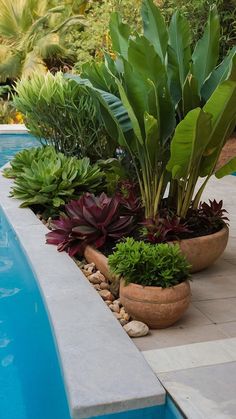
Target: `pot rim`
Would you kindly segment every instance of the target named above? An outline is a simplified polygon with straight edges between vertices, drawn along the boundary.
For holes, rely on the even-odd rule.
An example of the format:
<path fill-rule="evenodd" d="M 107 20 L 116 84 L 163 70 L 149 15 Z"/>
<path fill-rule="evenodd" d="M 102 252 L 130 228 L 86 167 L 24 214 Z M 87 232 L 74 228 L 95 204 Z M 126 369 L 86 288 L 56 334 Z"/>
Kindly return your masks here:
<path fill-rule="evenodd" d="M 140 289 L 151 290 L 149 291 L 153 290 L 162 292 L 166 290 L 169 291 L 169 290 L 179 288 L 187 285 L 187 283 L 190 287 L 190 283 L 189 279 L 187 279 L 178 284 L 174 285 L 173 286 L 164 288 L 165 287 L 151 286 L 147 286 L 139 284 L 134 283 L 132 282 L 126 285 L 125 286 L 125 282 L 123 278 L 121 278 L 121 280 L 120 285 L 121 285 L 126 288 L 127 287 L 131 285 L 133 287 Z"/>
<path fill-rule="evenodd" d="M 175 240 L 167 242 L 168 243 L 174 243 L 174 244 L 182 242 L 189 242 L 197 240 L 203 240 L 205 241 L 209 239 L 215 239 L 221 237 L 225 233 L 229 233 L 229 227 L 227 224 L 223 224 L 225 225 L 218 231 L 217 232 L 206 235 L 199 236 L 190 238 Z"/>

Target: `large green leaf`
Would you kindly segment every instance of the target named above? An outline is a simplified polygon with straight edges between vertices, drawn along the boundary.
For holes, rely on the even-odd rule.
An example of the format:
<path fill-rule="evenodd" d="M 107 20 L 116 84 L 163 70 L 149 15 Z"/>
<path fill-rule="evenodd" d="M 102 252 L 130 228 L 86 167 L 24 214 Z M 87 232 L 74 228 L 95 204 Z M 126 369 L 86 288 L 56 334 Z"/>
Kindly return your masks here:
<path fill-rule="evenodd" d="M 191 57 L 191 47 L 190 49 L 191 41 L 191 37 L 190 28 L 187 20 L 177 11 L 172 17 L 169 29 L 169 42 L 171 49 L 168 51 L 172 53 L 169 56 L 169 62 L 172 67 L 175 67 L 175 75 L 177 72 L 179 82 L 182 87 L 189 72 L 189 69 Z"/>
<path fill-rule="evenodd" d="M 157 120 L 146 112 L 144 116 L 144 120 L 146 137 L 146 142 L 145 142 L 147 154 L 148 154 L 148 159 L 152 167 L 154 168 L 157 161 L 157 157 L 159 153 L 160 147 L 160 145 L 158 135 L 159 129 Z"/>
<path fill-rule="evenodd" d="M 143 75 L 143 79 L 150 79 L 156 84 L 166 82 L 167 79 L 165 66 L 162 62 L 159 56 L 155 50 L 153 45 L 143 36 L 136 36 L 134 40 L 131 39 L 129 42 L 128 53 L 128 60 L 132 67 Z"/>
<path fill-rule="evenodd" d="M 197 81 L 193 75 L 189 74 L 187 77 L 183 86 L 182 99 L 182 113 L 184 117 L 190 110 L 191 110 L 200 106 L 201 102 L 200 98 L 198 94 L 198 85 Z"/>
<path fill-rule="evenodd" d="M 82 66 L 82 70 L 81 77 L 90 80 L 93 86 L 97 88 L 111 93 L 116 95 L 118 92 L 117 86 L 115 82 L 114 78 L 110 73 L 109 69 L 106 66 L 104 62 L 88 62 Z"/>
<path fill-rule="evenodd" d="M 166 68 L 154 48 L 144 36 L 137 37 L 133 40 L 129 40 L 128 57 L 129 63 L 131 64 L 134 71 L 127 79 L 127 71 L 125 71 L 125 76 L 126 88 L 129 93 L 132 89 L 132 96 L 135 89 L 135 95 L 132 104 L 133 108 L 136 109 L 140 103 L 141 114 L 139 111 L 139 123 L 143 128 L 143 115 L 145 111 L 149 112 L 153 116 L 158 119 L 161 131 L 161 136 L 163 141 L 170 137 L 175 127 L 175 109 L 170 96 L 167 77 Z M 156 99 L 154 96 L 154 108 L 151 104 L 150 99 L 153 92 L 158 95 L 158 108 L 156 105 Z M 147 97 L 149 94 L 149 106 L 147 103 Z M 149 79 L 151 83 L 148 82 Z"/>
<path fill-rule="evenodd" d="M 122 20 L 119 14 L 115 12 L 111 14 L 110 23 L 110 37 L 111 35 L 113 49 L 117 52 L 122 56 L 127 59 L 128 43 L 128 42 L 130 35 L 130 29 L 128 25 L 122 22 Z"/>
<path fill-rule="evenodd" d="M 163 17 L 158 7 L 154 4 L 152 0 L 143 0 L 141 12 L 142 16 L 144 32 L 145 37 L 151 42 L 160 58 L 164 63 L 166 55 L 168 42 L 168 34 L 165 22 Z"/>
<path fill-rule="evenodd" d="M 99 89 L 93 87 L 92 83 L 86 79 L 82 79 L 79 75 L 66 74 L 65 77 L 73 80 L 77 82 L 78 84 L 85 85 L 87 90 L 89 90 L 92 96 L 96 98 L 99 101 L 101 109 L 101 113 L 107 130 L 111 137 L 117 139 L 121 145 L 126 145 L 125 134 L 129 133 L 132 129 L 131 123 L 127 111 L 119 98 L 112 94 Z"/>
<path fill-rule="evenodd" d="M 207 101 L 218 85 L 229 78 L 232 80 L 236 81 L 236 46 L 228 53 L 228 54 L 217 68 L 214 69 L 211 74 L 202 87 L 201 91 L 201 95 L 204 100 Z"/>
<path fill-rule="evenodd" d="M 172 177 L 175 179 L 187 178 L 191 171 L 193 171 L 195 166 L 198 166 L 206 145 L 207 138 L 209 137 L 211 130 L 211 115 L 204 112 L 200 108 L 196 108 L 188 113 L 186 117 L 180 122 L 176 129 L 171 145 L 171 156 L 167 166 L 168 171 L 172 172 Z"/>
<path fill-rule="evenodd" d="M 223 177 L 231 174 L 236 171 L 236 157 L 234 157 L 223 166 L 215 172 L 215 176 L 219 179 Z"/>
<path fill-rule="evenodd" d="M 192 56 L 193 66 L 193 73 L 194 77 L 198 80 L 198 89 L 200 94 L 202 86 L 213 70 L 217 64 L 219 56 L 220 25 L 219 18 L 216 7 L 213 7 L 210 11 L 208 21 L 202 38 L 197 43 L 194 51 Z"/>
<path fill-rule="evenodd" d="M 201 163 L 200 174 L 203 177 L 207 175 L 213 170 L 223 146 L 233 130 L 236 122 L 236 82 L 232 81 L 225 81 L 219 85 L 206 104 L 203 109 L 206 112 L 210 113 L 212 116 L 212 130 L 208 140 L 206 149 Z"/>

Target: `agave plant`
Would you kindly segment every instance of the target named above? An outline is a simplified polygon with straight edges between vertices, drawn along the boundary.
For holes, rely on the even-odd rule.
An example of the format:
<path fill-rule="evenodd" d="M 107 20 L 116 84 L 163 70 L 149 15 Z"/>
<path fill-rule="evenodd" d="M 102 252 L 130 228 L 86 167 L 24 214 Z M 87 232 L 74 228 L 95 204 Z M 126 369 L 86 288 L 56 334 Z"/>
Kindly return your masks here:
<path fill-rule="evenodd" d="M 84 25 L 83 18 L 79 15 L 74 15 L 70 5 L 62 2 L 60 6 L 52 7 L 50 0 L 0 0 L 0 36 L 1 40 L 0 53 L 0 81 L 3 82 L 7 79 L 15 79 L 19 77 L 23 74 L 28 75 L 36 70 L 45 72 L 48 67 L 63 66 L 63 62 L 73 62 L 73 57 L 70 51 L 65 47 L 64 40 L 64 36 L 67 30 L 73 25 Z"/>
<path fill-rule="evenodd" d="M 131 231 L 132 225 L 133 217 L 128 215 L 124 216 L 120 215 L 120 202 L 118 197 L 109 198 L 104 192 L 99 197 L 86 193 L 78 200 L 72 201 L 65 206 L 65 215 L 51 224 L 53 231 L 47 234 L 47 244 L 57 244 L 59 252 L 65 250 L 72 256 L 82 252 L 87 244 L 91 244 L 97 248 L 99 248 L 104 245 L 107 239 L 117 240 L 125 236 Z"/>
<path fill-rule="evenodd" d="M 203 36 L 193 50 L 190 28 L 187 20 L 177 11 L 173 16 L 169 28 L 165 23 L 158 7 L 150 0 L 143 0 L 142 7 L 143 34 L 132 36 L 130 27 L 122 22 L 121 17 L 116 13 L 111 16 L 110 33 L 116 57 L 112 58 L 106 55 L 104 64 L 85 66 L 82 76 L 88 78 L 90 82 L 75 76 L 74 79 L 79 83 L 87 83 L 87 89 L 99 99 L 104 120 L 106 127 L 112 138 L 117 138 L 121 147 L 125 148 L 129 153 L 135 166 L 146 217 L 155 220 L 168 183 L 170 182 L 169 198 L 178 208 L 178 215 L 184 217 L 193 197 L 193 188 L 199 176 L 209 178 L 215 171 L 215 160 L 232 130 L 235 122 L 234 104 L 236 75 L 235 66 L 236 48 L 232 49 L 218 66 L 220 26 L 218 13 L 215 7 L 210 10 L 209 17 Z M 179 157 L 183 153 L 186 164 L 190 161 L 190 148 L 194 161 L 208 165 L 196 175 L 198 168 L 192 165 L 184 173 L 184 185 L 181 173 L 177 169 Z M 193 133 L 197 125 L 199 112 L 205 121 L 204 141 L 208 143 L 205 148 L 200 145 L 200 157 Z M 188 149 L 184 150 L 185 145 L 183 138 L 189 143 Z M 194 202 L 199 202 L 203 188 Z M 211 124 L 211 132 L 205 132 L 208 128 Z M 220 87 L 216 90 L 225 80 L 229 81 Z M 199 141 L 202 135 L 199 127 Z M 231 110 L 227 116 L 226 108 Z M 207 140 L 205 134 L 210 136 Z"/>

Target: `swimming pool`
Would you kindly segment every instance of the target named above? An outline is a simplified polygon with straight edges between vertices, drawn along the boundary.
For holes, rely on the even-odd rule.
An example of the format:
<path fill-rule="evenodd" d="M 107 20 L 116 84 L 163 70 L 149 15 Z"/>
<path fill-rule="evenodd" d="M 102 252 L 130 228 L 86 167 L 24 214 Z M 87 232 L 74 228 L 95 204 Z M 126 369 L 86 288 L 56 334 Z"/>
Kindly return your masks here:
<path fill-rule="evenodd" d="M 1 134 L 0 132 L 0 167 L 7 163 L 10 159 L 11 160 L 14 155 L 25 148 L 36 147 L 40 145 L 39 141 L 38 141 L 32 136 L 28 134 Z"/>
<path fill-rule="evenodd" d="M 48 318 L 35 278 L 22 251 L 15 234 L 8 223 L 4 214 L 0 209 L 0 419 L 69 419 L 69 411 L 56 349 L 52 335 Z"/>

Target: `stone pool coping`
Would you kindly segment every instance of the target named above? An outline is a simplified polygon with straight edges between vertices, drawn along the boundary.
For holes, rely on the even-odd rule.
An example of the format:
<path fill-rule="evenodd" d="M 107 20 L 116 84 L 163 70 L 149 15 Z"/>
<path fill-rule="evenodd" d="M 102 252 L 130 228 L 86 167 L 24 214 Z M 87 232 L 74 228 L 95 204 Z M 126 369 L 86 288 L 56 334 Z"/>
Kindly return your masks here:
<path fill-rule="evenodd" d="M 24 134 L 28 133 L 28 130 L 24 124 L 0 124 L 0 134 Z"/>
<path fill-rule="evenodd" d="M 30 209 L 19 208 L 20 201 L 9 197 L 9 192 L 13 181 L 3 177 L 1 168 L 0 173 L 0 204 L 3 209 L 19 240 L 36 275 L 48 312 L 56 340 L 61 362 L 71 415 L 73 419 L 85 418 L 164 404 L 166 395 L 164 389 L 142 355 L 129 338 L 108 308 L 73 261 L 64 253 L 58 253 L 55 246 L 45 245 L 45 235 L 48 230 L 38 219 Z"/>

